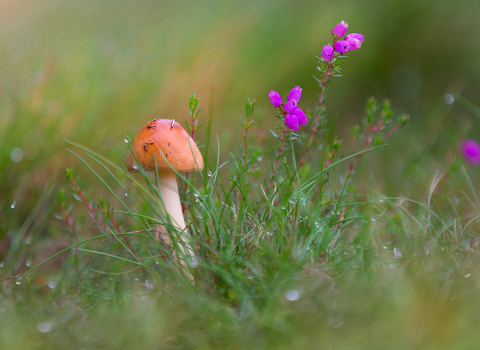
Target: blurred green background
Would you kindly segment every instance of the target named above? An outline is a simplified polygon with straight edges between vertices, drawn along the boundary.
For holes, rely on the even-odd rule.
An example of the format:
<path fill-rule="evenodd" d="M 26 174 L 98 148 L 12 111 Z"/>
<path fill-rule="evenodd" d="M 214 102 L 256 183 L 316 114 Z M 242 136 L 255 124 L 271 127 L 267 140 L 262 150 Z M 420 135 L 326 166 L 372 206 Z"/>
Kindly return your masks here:
<path fill-rule="evenodd" d="M 244 97 L 248 96 L 257 100 L 255 141 L 262 145 L 272 140 L 268 131 L 276 122 L 267 94 L 272 88 L 284 95 L 296 84 L 304 88 L 300 108 L 312 109 L 318 89 L 312 75 L 317 73 L 315 55 L 320 55 L 323 45 L 331 41 L 331 30 L 341 19 L 349 22 L 349 32 L 363 32 L 365 41 L 361 49 L 351 53 L 343 65 L 343 77 L 330 84 L 327 109 L 331 116 L 338 112 L 337 133 L 348 140 L 349 127 L 361 120 L 366 97 L 391 98 L 394 109 L 411 114 L 410 127 L 394 140 L 395 148 L 403 151 L 405 144 L 412 145 L 410 153 L 418 151 L 420 161 L 425 148 L 440 160 L 456 155 L 456 146 L 445 142 L 442 133 L 444 121 L 459 123 L 460 137 L 474 137 L 477 130 L 473 114 L 463 107 L 452 107 L 443 100 L 447 92 L 459 93 L 478 104 L 480 61 L 478 44 L 480 3 L 476 1 L 399 0 L 395 1 L 151 1 L 1 1 L 0 65 L 0 210 L 4 212 L 15 200 L 19 215 L 30 213 L 46 184 L 56 179 L 63 180 L 63 168 L 75 163 L 65 150 L 63 139 L 79 143 L 106 154 L 125 155 L 124 133 L 132 138 L 145 123 L 154 118 L 173 118 L 182 123 L 188 119 L 188 99 L 193 90 L 200 98 L 205 111 L 200 114 L 201 122 L 211 116 L 213 134 L 219 134 L 223 156 L 231 151 L 240 115 L 244 113 Z M 202 143 L 205 133 L 200 131 L 198 137 Z"/>

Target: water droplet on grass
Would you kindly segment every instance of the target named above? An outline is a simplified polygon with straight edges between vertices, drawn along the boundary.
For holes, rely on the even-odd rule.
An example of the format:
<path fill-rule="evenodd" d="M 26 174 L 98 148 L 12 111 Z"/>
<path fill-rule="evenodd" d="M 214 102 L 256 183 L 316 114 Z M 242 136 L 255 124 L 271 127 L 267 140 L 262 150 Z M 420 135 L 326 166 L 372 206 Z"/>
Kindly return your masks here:
<path fill-rule="evenodd" d="M 20 285 L 21 283 L 22 282 L 18 280 L 14 283 L 17 285 Z"/>
<path fill-rule="evenodd" d="M 14 209 L 16 205 L 16 201 L 15 201 L 11 204 L 10 208 L 11 206 L 11 209 Z"/>
<path fill-rule="evenodd" d="M 145 289 L 148 290 L 154 290 L 154 288 L 153 283 L 152 285 L 148 279 L 146 280 L 145 281 Z"/>
<path fill-rule="evenodd" d="M 463 277 L 467 278 L 471 276 L 471 274 L 469 273 L 467 274 Z"/>
<path fill-rule="evenodd" d="M 453 195 L 452 200 L 455 205 L 458 205 L 460 203 L 460 199 L 456 196 L 454 196 Z"/>
<path fill-rule="evenodd" d="M 126 196 L 124 197 L 128 197 L 128 193 L 123 194 Z"/>
<path fill-rule="evenodd" d="M 37 330 L 41 333 L 47 333 L 51 331 L 52 329 L 52 324 L 49 322 L 42 322 L 37 325 Z"/>
<path fill-rule="evenodd" d="M 208 177 L 211 177 L 212 176 L 212 172 L 210 171 L 208 171 L 207 174 Z"/>
<path fill-rule="evenodd" d="M 262 156 L 261 158 L 260 156 L 256 158 L 256 161 L 259 162 L 262 160 Z"/>
<path fill-rule="evenodd" d="M 55 289 L 57 285 L 56 281 L 52 280 L 51 279 L 48 283 L 48 287 L 52 289 Z"/>
<path fill-rule="evenodd" d="M 455 100 L 454 96 L 450 94 L 445 94 L 444 97 L 444 101 L 448 104 L 453 104 Z"/>
<path fill-rule="evenodd" d="M 289 289 L 285 294 L 285 299 L 287 299 L 289 301 L 295 301 L 299 300 L 300 296 L 300 292 L 298 290 L 294 289 Z"/>
<path fill-rule="evenodd" d="M 124 142 L 128 144 L 130 142 L 130 138 L 127 136 L 125 136 L 124 141 Z"/>
<path fill-rule="evenodd" d="M 394 258 L 399 259 L 403 258 L 403 256 L 399 249 L 395 247 L 394 249 L 393 247 Z"/>
<path fill-rule="evenodd" d="M 26 264 L 27 267 L 30 267 L 31 265 L 31 260 L 27 260 L 25 264 Z"/>
<path fill-rule="evenodd" d="M 188 264 L 193 268 L 197 268 L 198 266 L 198 260 L 195 256 L 188 258 Z"/>
<path fill-rule="evenodd" d="M 1 262 L 0 264 L 0 268 L 3 268 L 4 266 L 4 262 Z"/>
<path fill-rule="evenodd" d="M 296 204 L 296 199 L 291 199 L 290 198 L 289 203 L 293 205 Z"/>

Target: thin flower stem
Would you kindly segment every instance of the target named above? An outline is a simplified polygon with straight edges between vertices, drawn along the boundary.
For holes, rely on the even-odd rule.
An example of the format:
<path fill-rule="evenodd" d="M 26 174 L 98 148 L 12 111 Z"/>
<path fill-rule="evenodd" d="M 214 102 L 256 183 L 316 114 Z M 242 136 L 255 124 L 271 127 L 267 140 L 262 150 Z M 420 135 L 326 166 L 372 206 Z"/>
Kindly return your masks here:
<path fill-rule="evenodd" d="M 286 142 L 286 136 L 289 132 L 288 128 L 285 124 L 280 137 L 279 138 L 281 143 L 279 149 L 278 147 L 277 154 L 276 161 L 275 161 L 271 178 L 267 187 L 267 192 L 270 190 L 277 172 L 277 170 L 279 163 L 281 157 L 285 149 Z"/>
<path fill-rule="evenodd" d="M 88 202 L 84 193 L 79 187 L 75 180 L 72 178 L 71 182 L 74 187 L 76 192 L 80 197 L 85 206 L 86 206 L 92 217 L 100 228 L 103 233 L 108 233 L 105 228 L 105 226 L 103 222 L 98 218 L 95 212 L 89 202 Z M 136 253 L 128 240 L 126 236 L 122 235 L 122 236 L 132 253 L 138 258 L 137 254 Z M 117 224 L 115 223 L 113 219 L 110 220 L 110 221 L 117 231 L 119 233 L 121 233 L 121 231 Z"/>
<path fill-rule="evenodd" d="M 70 217 L 69 218 L 68 211 L 63 207 L 61 208 L 63 209 L 62 213 L 65 220 L 70 227 L 72 231 L 74 238 L 74 243 L 77 243 L 77 232 L 73 222 Z"/>
<path fill-rule="evenodd" d="M 300 159 L 299 163 L 297 167 L 297 171 L 301 168 L 306 161 L 311 150 L 313 146 L 313 142 L 319 126 L 320 118 L 324 109 L 324 105 L 323 103 L 326 89 L 326 85 L 329 77 L 333 74 L 331 70 L 333 67 L 332 61 L 335 57 L 331 60 L 326 62 L 327 68 L 324 74 L 320 84 L 321 89 L 318 98 L 317 102 L 315 119 L 310 127 L 310 131 L 308 139 L 308 144 L 307 148 Z"/>

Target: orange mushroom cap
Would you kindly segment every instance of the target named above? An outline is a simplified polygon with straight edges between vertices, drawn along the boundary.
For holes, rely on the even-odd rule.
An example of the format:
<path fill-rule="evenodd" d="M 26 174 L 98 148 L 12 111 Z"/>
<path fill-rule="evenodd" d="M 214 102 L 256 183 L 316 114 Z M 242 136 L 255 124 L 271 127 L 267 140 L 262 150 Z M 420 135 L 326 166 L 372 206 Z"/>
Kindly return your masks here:
<path fill-rule="evenodd" d="M 153 170 L 157 168 L 160 170 L 172 170 L 172 168 L 180 172 L 187 172 L 191 171 L 202 170 L 204 166 L 203 158 L 196 144 L 190 136 L 181 125 L 173 120 L 165 119 L 156 119 L 147 123 L 135 138 L 132 144 L 132 152 L 128 155 L 127 160 L 128 170 L 134 170 L 134 160 L 138 159 L 138 165 L 142 166 L 145 170 Z"/>

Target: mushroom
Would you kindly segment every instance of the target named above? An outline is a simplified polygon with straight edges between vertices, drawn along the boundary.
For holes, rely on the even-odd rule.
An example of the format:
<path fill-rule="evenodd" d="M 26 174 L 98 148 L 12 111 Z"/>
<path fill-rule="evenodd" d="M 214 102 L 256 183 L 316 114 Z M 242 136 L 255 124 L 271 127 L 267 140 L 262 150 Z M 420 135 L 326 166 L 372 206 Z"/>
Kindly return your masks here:
<path fill-rule="evenodd" d="M 188 246 L 188 239 L 186 238 L 185 223 L 179 196 L 177 183 L 176 174 L 172 169 L 178 172 L 186 172 L 203 170 L 204 165 L 203 158 L 196 144 L 190 136 L 181 125 L 174 120 L 162 119 L 156 119 L 147 123 L 137 135 L 132 144 L 131 152 L 127 158 L 128 170 L 132 171 L 136 169 L 134 165 L 136 158 L 138 161 L 138 165 L 147 171 L 158 170 L 158 175 L 160 190 L 164 206 L 164 216 L 166 220 L 169 215 L 173 225 L 177 227 L 181 231 L 181 237 L 182 241 L 179 245 L 185 256 L 193 256 L 193 251 Z M 170 238 L 165 234 L 165 239 L 167 243 L 171 243 Z M 166 229 L 162 231 L 166 234 Z"/>

